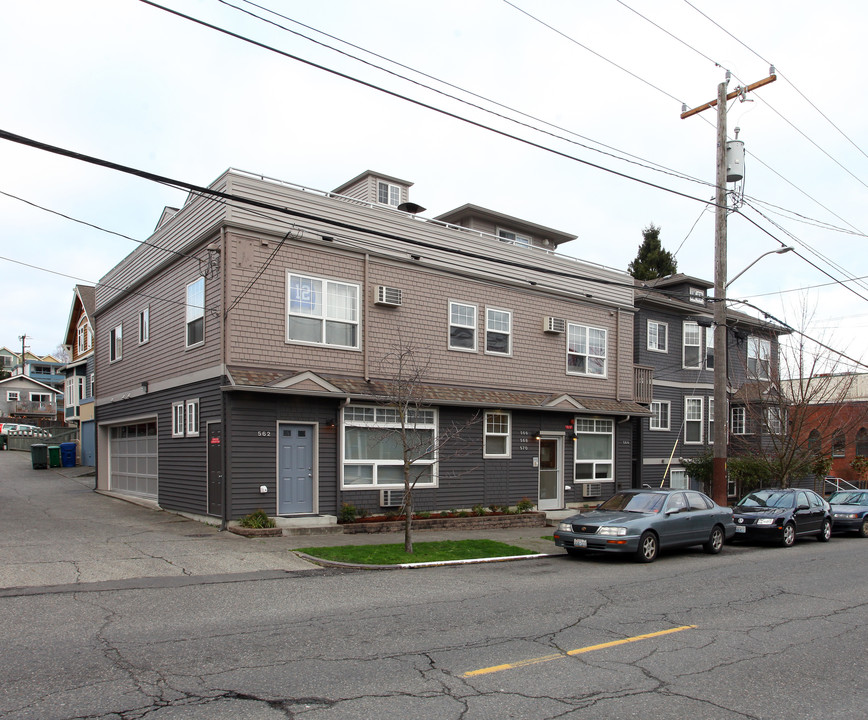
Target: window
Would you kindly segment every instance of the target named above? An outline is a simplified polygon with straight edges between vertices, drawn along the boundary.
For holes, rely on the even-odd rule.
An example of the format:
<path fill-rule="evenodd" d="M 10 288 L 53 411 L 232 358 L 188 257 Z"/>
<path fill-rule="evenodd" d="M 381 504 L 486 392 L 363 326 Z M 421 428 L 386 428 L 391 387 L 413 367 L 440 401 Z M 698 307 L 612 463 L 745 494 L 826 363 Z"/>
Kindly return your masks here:
<path fill-rule="evenodd" d="M 91 373 L 88 377 L 88 384 L 86 397 L 90 398 L 94 397 L 95 393 L 95 374 Z"/>
<path fill-rule="evenodd" d="M 405 445 L 401 437 L 399 408 L 351 405 L 343 410 L 344 453 L 343 460 L 343 488 L 383 487 L 388 488 L 403 488 L 403 454 Z M 415 483 L 417 487 L 434 487 L 437 482 L 436 467 L 437 419 L 435 410 L 409 408 L 405 419 L 407 446 L 412 463 L 410 481 Z"/>
<path fill-rule="evenodd" d="M 172 406 L 172 437 L 184 437 L 185 425 L 185 406 L 184 402 L 175 402 Z"/>
<path fill-rule="evenodd" d="M 781 407 L 769 407 L 767 410 L 767 425 L 770 433 L 778 435 L 783 432 L 783 419 Z"/>
<path fill-rule="evenodd" d="M 714 368 L 714 327 L 705 328 L 705 367 L 710 370 Z"/>
<path fill-rule="evenodd" d="M 683 368 L 701 368 L 701 362 L 700 347 L 701 343 L 701 331 L 699 325 L 695 322 L 688 321 L 683 323 Z"/>
<path fill-rule="evenodd" d="M 490 411 L 485 413 L 484 450 L 484 457 L 491 458 L 507 458 L 511 457 L 510 430 L 510 413 L 501 411 Z"/>
<path fill-rule="evenodd" d="M 378 181 L 378 202 L 381 204 L 397 207 L 401 202 L 401 187 L 382 181 Z"/>
<path fill-rule="evenodd" d="M 705 290 L 699 288 L 695 288 L 691 287 L 689 290 L 689 301 L 694 303 L 701 304 L 705 304 L 706 298 L 706 294 Z"/>
<path fill-rule="evenodd" d="M 699 397 L 685 397 L 685 419 L 684 424 L 685 444 L 697 444 L 702 442 L 703 418 L 703 398 Z"/>
<path fill-rule="evenodd" d="M 139 314 L 139 344 L 146 344 L 149 340 L 149 307 L 145 307 Z"/>
<path fill-rule="evenodd" d="M 498 237 L 504 241 L 510 242 L 514 244 L 527 247 L 531 245 L 531 237 L 521 235 L 510 231 L 498 229 Z"/>
<path fill-rule="evenodd" d="M 14 402 L 20 401 L 20 395 L 19 391 L 7 391 L 7 402 L 12 401 L 16 401 Z"/>
<path fill-rule="evenodd" d="M 197 437 L 199 434 L 199 399 L 189 400 L 186 403 L 186 427 L 185 429 L 187 437 Z"/>
<path fill-rule="evenodd" d="M 109 352 L 109 357 L 111 363 L 122 359 L 122 323 L 110 331 Z"/>
<path fill-rule="evenodd" d="M 489 308 L 486 311 L 486 329 L 485 352 L 491 354 L 511 355 L 511 312 Z"/>
<path fill-rule="evenodd" d="M 605 376 L 607 371 L 606 358 L 606 330 L 578 325 L 568 324 L 567 365 L 567 374 Z"/>
<path fill-rule="evenodd" d="M 186 294 L 186 347 L 192 347 L 204 343 L 204 304 L 205 296 L 204 278 L 200 278 L 187 285 Z"/>
<path fill-rule="evenodd" d="M 833 435 L 832 446 L 832 457 L 845 457 L 845 448 L 846 444 L 844 432 L 839 430 Z"/>
<path fill-rule="evenodd" d="M 288 290 L 287 295 L 287 341 L 318 344 L 353 349 L 359 348 L 359 289 L 357 285 L 299 275 L 288 272 L 287 277 Z"/>
<path fill-rule="evenodd" d="M 613 468 L 614 424 L 612 420 L 604 419 L 576 418 L 574 424 L 576 434 L 575 449 L 575 481 L 591 481 L 613 479 Z"/>
<path fill-rule="evenodd" d="M 78 406 L 82 398 L 86 397 L 85 392 L 85 376 L 72 376 L 66 378 L 65 382 L 64 403 L 67 408 Z"/>
<path fill-rule="evenodd" d="M 708 397 L 708 433 L 707 440 L 708 444 L 713 444 L 714 440 L 714 397 Z"/>
<path fill-rule="evenodd" d="M 650 407 L 652 414 L 649 420 L 649 428 L 652 430 L 670 430 L 670 401 L 653 401 Z"/>
<path fill-rule="evenodd" d="M 668 335 L 668 324 L 651 320 L 648 320 L 647 327 L 647 349 L 664 353 L 668 351 L 667 341 Z"/>
<path fill-rule="evenodd" d="M 746 408 L 739 406 L 731 408 L 731 432 L 735 435 L 742 435 L 747 433 L 746 426 Z"/>
<path fill-rule="evenodd" d="M 769 379 L 770 367 L 771 345 L 770 340 L 750 336 L 748 339 L 748 375 L 753 378 Z"/>
<path fill-rule="evenodd" d="M 41 404 L 46 403 L 50 403 L 52 399 L 52 395 L 48 393 L 30 392 L 29 397 L 31 403 L 36 403 Z"/>
<path fill-rule="evenodd" d="M 476 328 L 477 306 L 455 302 L 449 302 L 449 349 L 458 350 L 476 351 Z"/>
<path fill-rule="evenodd" d="M 810 431 L 807 442 L 808 448 L 809 451 L 815 454 L 821 454 L 821 440 L 819 431 L 816 428 Z"/>
<path fill-rule="evenodd" d="M 858 430 L 856 437 L 855 452 L 856 456 L 868 457 L 868 431 L 863 427 Z"/>
<path fill-rule="evenodd" d="M 686 489 L 688 486 L 688 477 L 684 469 L 676 469 L 672 468 L 670 472 L 670 478 L 669 487 L 673 489 Z"/>
<path fill-rule="evenodd" d="M 77 350 L 78 354 L 82 354 L 88 351 L 92 345 L 92 334 L 86 318 L 82 318 L 77 328 Z"/>

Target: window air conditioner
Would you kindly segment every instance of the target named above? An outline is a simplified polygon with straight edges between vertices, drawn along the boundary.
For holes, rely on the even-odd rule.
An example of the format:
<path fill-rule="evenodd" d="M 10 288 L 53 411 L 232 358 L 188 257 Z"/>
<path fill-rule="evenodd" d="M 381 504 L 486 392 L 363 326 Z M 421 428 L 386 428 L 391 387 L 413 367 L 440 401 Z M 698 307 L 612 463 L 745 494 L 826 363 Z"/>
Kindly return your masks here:
<path fill-rule="evenodd" d="M 394 307 L 401 306 L 402 302 L 402 291 L 401 289 L 384 286 L 377 286 L 376 304 L 381 305 Z"/>
<path fill-rule="evenodd" d="M 565 318 L 547 317 L 544 321 L 544 332 L 551 333 L 565 333 Z"/>
<path fill-rule="evenodd" d="M 601 483 L 584 483 L 582 489 L 582 496 L 585 498 L 590 498 L 599 497 L 601 494 Z"/>
<path fill-rule="evenodd" d="M 403 490 L 380 490 L 380 507 L 401 507 L 403 504 Z"/>

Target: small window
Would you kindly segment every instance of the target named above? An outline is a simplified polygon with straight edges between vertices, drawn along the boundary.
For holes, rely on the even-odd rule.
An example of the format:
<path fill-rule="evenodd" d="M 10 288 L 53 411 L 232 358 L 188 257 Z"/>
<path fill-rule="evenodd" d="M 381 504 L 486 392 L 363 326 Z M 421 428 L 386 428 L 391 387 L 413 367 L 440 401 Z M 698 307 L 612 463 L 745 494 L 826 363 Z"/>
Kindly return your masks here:
<path fill-rule="evenodd" d="M 699 397 L 686 397 L 685 402 L 684 439 L 685 444 L 695 444 L 702 443 L 703 439 L 703 398 Z"/>
<path fill-rule="evenodd" d="M 689 290 L 689 300 L 694 303 L 701 304 L 705 304 L 706 298 L 706 294 L 705 290 L 699 288 L 695 288 L 691 287 Z"/>
<path fill-rule="evenodd" d="M 122 359 L 122 333 L 123 329 L 121 324 L 110 331 L 109 350 L 109 356 L 110 362 L 115 362 Z"/>
<path fill-rule="evenodd" d="M 647 348 L 650 350 L 664 353 L 668 351 L 668 324 L 651 320 L 647 322 Z"/>
<path fill-rule="evenodd" d="M 650 410 L 652 414 L 649 420 L 649 428 L 652 430 L 664 430 L 668 431 L 670 428 L 670 401 L 652 401 Z"/>
<path fill-rule="evenodd" d="M 514 232 L 499 229 L 497 235 L 502 240 L 517 245 L 528 247 L 532 244 L 530 237 L 521 235 Z"/>
<path fill-rule="evenodd" d="M 698 369 L 701 367 L 701 357 L 700 353 L 701 337 L 701 331 L 699 325 L 695 322 L 688 321 L 683 323 L 683 368 Z"/>
<path fill-rule="evenodd" d="M 669 487 L 673 489 L 686 489 L 688 486 L 688 477 L 684 469 L 672 469 L 670 472 L 670 478 Z"/>
<path fill-rule="evenodd" d="M 149 340 L 149 307 L 146 307 L 140 311 L 139 318 L 139 344 L 146 344 Z"/>
<path fill-rule="evenodd" d="M 172 437 L 184 437 L 185 425 L 185 406 L 184 402 L 175 402 L 172 406 Z"/>
<path fill-rule="evenodd" d="M 868 431 L 862 426 L 858 431 L 856 436 L 855 455 L 863 457 L 868 457 Z"/>
<path fill-rule="evenodd" d="M 846 444 L 844 433 L 839 430 L 833 435 L 832 446 L 832 457 L 844 457 Z"/>
<path fill-rule="evenodd" d="M 455 350 L 476 351 L 477 306 L 456 302 L 449 302 L 449 349 Z"/>
<path fill-rule="evenodd" d="M 7 401 L 20 401 L 20 395 L 19 391 L 7 391 Z"/>
<path fill-rule="evenodd" d="M 486 311 L 486 329 L 485 352 L 490 354 L 511 355 L 511 311 L 488 308 Z"/>
<path fill-rule="evenodd" d="M 83 354 L 89 350 L 92 346 L 92 333 L 86 317 L 83 317 L 79 322 L 77 329 L 77 351 L 79 355 Z"/>
<path fill-rule="evenodd" d="M 748 338 L 748 373 L 751 379 L 769 379 L 770 375 L 771 347 L 770 340 L 752 336 Z"/>
<path fill-rule="evenodd" d="M 378 202 L 381 204 L 397 207 L 401 202 L 401 188 L 396 185 L 382 181 L 378 181 Z"/>
<path fill-rule="evenodd" d="M 706 369 L 710 370 L 714 368 L 714 328 L 705 328 L 705 363 Z"/>
<path fill-rule="evenodd" d="M 707 441 L 709 445 L 714 443 L 714 397 L 708 397 L 708 430 Z"/>
<path fill-rule="evenodd" d="M 189 400 L 186 403 L 186 424 L 185 433 L 187 437 L 197 437 L 199 434 L 199 399 Z"/>
<path fill-rule="evenodd" d="M 485 412 L 484 458 L 507 458 L 511 457 L 510 428 L 510 413 L 501 411 Z"/>
<path fill-rule="evenodd" d="M 186 347 L 192 347 L 204 343 L 204 319 L 205 285 L 204 278 L 200 278 L 187 285 L 186 294 Z"/>
<path fill-rule="evenodd" d="M 746 426 L 746 411 L 744 407 L 739 406 L 731 408 L 731 432 L 735 435 L 742 435 L 747 433 Z"/>
<path fill-rule="evenodd" d="M 768 429 L 770 434 L 780 435 L 783 431 L 783 425 L 782 408 L 774 406 L 767 409 L 767 421 Z"/>
<path fill-rule="evenodd" d="M 32 403 L 47 403 L 51 401 L 51 395 L 47 393 L 30 392 L 29 396 Z"/>

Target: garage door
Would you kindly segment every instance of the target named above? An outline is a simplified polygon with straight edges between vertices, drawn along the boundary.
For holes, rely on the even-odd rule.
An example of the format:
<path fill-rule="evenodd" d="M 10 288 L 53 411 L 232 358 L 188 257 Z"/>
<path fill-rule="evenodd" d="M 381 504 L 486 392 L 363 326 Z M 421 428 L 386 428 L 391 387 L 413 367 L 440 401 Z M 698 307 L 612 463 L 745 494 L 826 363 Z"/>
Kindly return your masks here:
<path fill-rule="evenodd" d="M 113 491 L 156 499 L 158 494 L 157 433 L 156 421 L 112 427 L 109 433 L 110 486 Z"/>

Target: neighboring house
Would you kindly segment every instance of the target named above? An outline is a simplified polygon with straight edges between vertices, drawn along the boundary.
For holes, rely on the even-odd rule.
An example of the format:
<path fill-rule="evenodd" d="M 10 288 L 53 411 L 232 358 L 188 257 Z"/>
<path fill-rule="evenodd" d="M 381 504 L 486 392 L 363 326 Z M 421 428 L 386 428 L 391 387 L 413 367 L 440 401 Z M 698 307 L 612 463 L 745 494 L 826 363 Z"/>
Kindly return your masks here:
<path fill-rule="evenodd" d="M 11 374 L 12 370 L 19 362 L 19 355 L 6 347 L 0 347 L 0 378 L 4 374 Z"/>
<path fill-rule="evenodd" d="M 61 393 L 53 388 L 30 377 L 18 374 L 0 381 L 0 417 L 8 417 L 14 422 L 42 426 L 46 426 L 52 423 L 56 418 L 58 410 L 58 404 L 62 397 Z"/>
<path fill-rule="evenodd" d="M 633 359 L 637 365 L 653 368 L 653 396 L 650 418 L 637 418 L 635 422 L 636 479 L 648 486 L 689 487 L 690 481 L 682 461 L 711 451 L 714 431 L 714 364 L 713 309 L 707 295 L 714 283 L 679 273 L 652 281 L 636 281 L 635 303 L 638 308 Z M 762 399 L 749 395 L 746 390 L 777 376 L 778 336 L 784 332 L 781 328 L 742 313 L 727 310 L 727 369 L 730 400 L 730 438 L 755 432 L 745 425 L 749 406 Z M 735 490 L 730 483 L 730 495 Z"/>
<path fill-rule="evenodd" d="M 70 359 L 65 368 L 64 401 L 64 417 L 66 424 L 78 428 L 81 452 L 80 463 L 86 466 L 95 466 L 95 451 L 94 375 L 94 336 L 92 319 L 94 311 L 94 287 L 85 285 L 77 285 L 74 290 L 74 294 L 64 340 L 64 344 Z"/>
<path fill-rule="evenodd" d="M 449 427 L 470 425 L 439 456 L 419 464 L 424 472 L 413 497 L 417 508 L 430 510 L 508 504 L 530 497 L 541 509 L 556 508 L 631 486 L 631 418 L 648 412 L 638 401 L 632 354 L 634 313 L 632 280 L 627 274 L 554 253 L 574 236 L 468 204 L 431 221 L 414 216 L 407 181 L 368 171 L 329 194 L 229 169 L 210 186 L 221 198 L 193 192 L 180 210 L 165 212 L 153 236 L 111 271 L 95 288 L 96 355 L 97 488 L 154 499 L 167 509 L 232 521 L 262 507 L 272 516 L 336 515 L 344 502 L 373 511 L 400 504 L 402 487 L 399 447 L 389 438 L 396 417 L 384 403 L 396 374 L 395 353 L 409 346 L 426 369 L 414 388 L 425 396 L 417 432 L 434 443 Z M 650 374 L 638 375 L 650 390 Z"/>

